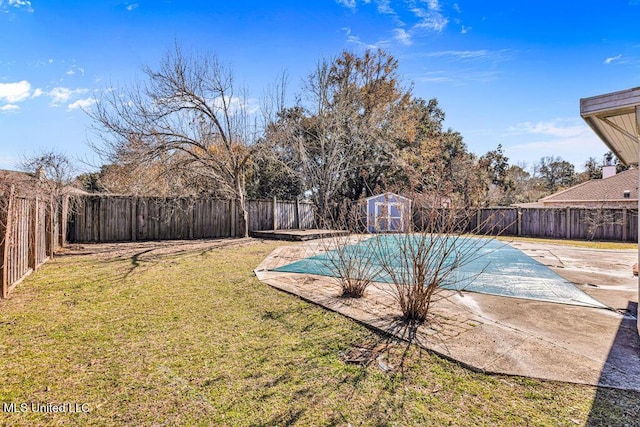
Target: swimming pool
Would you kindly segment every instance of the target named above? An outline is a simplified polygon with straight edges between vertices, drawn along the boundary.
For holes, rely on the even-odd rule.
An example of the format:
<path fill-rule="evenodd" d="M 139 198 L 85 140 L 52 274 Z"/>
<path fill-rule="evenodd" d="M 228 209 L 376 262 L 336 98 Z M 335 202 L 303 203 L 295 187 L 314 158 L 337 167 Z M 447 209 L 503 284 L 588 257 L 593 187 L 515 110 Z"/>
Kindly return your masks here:
<path fill-rule="evenodd" d="M 377 267 L 372 273 L 376 282 L 394 283 L 388 269 L 397 277 L 411 277 L 412 272 L 405 253 L 427 249 L 433 252 L 449 253 L 445 263 L 454 263 L 465 257 L 466 262 L 460 263 L 440 286 L 445 289 L 475 292 L 494 295 L 600 308 L 608 308 L 587 294 L 543 264 L 503 242 L 493 239 L 470 237 L 437 238 L 437 241 L 424 241 L 433 238 L 423 235 L 376 235 L 367 240 L 344 247 L 341 255 L 335 250 L 331 250 L 273 269 L 273 271 L 320 275 L 338 278 L 337 270 L 331 266 L 342 256 L 357 257 L 372 257 L 371 266 L 387 265 L 386 272 Z M 443 256 L 432 253 L 426 265 L 443 261 Z"/>

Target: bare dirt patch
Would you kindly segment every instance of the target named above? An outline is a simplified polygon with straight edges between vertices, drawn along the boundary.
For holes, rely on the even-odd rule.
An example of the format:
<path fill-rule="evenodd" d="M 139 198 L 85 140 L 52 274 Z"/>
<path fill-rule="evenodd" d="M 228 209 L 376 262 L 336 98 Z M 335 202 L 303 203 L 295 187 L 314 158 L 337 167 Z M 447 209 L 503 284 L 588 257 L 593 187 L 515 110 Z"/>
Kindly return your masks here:
<path fill-rule="evenodd" d="M 77 243 L 69 244 L 56 253 L 56 256 L 94 256 L 107 258 L 126 257 L 134 256 L 143 253 L 147 255 L 172 255 L 182 253 L 197 251 L 207 251 L 215 249 L 234 248 L 257 244 L 263 241 L 259 239 L 249 238 L 225 238 L 220 239 L 181 240 L 163 241 L 111 242 L 113 243 Z"/>

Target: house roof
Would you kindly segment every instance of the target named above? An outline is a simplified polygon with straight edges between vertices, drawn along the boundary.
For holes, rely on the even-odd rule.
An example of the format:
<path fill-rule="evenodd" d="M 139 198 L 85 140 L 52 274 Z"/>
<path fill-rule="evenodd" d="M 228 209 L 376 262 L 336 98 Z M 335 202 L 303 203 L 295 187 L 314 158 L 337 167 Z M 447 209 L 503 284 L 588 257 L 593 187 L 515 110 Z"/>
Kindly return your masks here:
<path fill-rule="evenodd" d="M 564 190 L 541 199 L 540 202 L 548 203 L 571 202 L 601 202 L 599 203 L 618 201 L 624 201 L 629 202 L 638 200 L 638 168 L 633 168 L 604 179 L 594 179 Z M 630 197 L 625 199 L 624 195 L 625 190 L 630 192 Z"/>
<path fill-rule="evenodd" d="M 46 180 L 46 178 L 40 179 L 31 173 L 11 170 L 0 169 L 0 196 L 4 191 L 8 192 L 11 185 L 14 186 L 16 194 L 30 197 L 39 194 L 48 194 L 50 190 L 50 186 L 51 182 Z M 67 194 L 88 194 L 87 192 L 70 186 L 66 186 L 62 189 L 62 193 Z"/>
<path fill-rule="evenodd" d="M 624 164 L 638 164 L 638 151 L 640 137 L 638 133 L 638 127 L 640 123 L 640 88 L 633 88 L 617 92 L 586 98 L 580 100 L 580 108 L 581 116 L 600 138 Z"/>
<path fill-rule="evenodd" d="M 35 193 L 38 188 L 38 181 L 33 174 L 17 171 L 0 169 L 0 184 L 7 187 L 7 191 L 9 186 L 14 185 L 17 192 L 24 194 Z"/>

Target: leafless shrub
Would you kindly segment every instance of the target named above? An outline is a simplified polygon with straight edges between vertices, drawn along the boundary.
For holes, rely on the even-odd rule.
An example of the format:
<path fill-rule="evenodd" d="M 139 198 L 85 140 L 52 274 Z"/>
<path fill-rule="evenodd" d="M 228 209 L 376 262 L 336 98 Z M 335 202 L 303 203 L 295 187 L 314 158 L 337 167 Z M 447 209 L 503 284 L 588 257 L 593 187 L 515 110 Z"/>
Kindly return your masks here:
<path fill-rule="evenodd" d="M 434 198 L 416 194 L 413 198 L 415 208 L 414 233 L 390 234 L 379 236 L 373 240 L 375 247 L 375 258 L 392 283 L 392 293 L 398 304 L 402 313 L 403 320 L 420 323 L 426 321 L 433 303 L 442 297 L 443 286 L 461 289 L 482 272 L 464 273 L 461 269 L 465 266 L 478 260 L 486 251 L 480 251 L 493 240 L 484 235 L 485 238 L 470 237 L 467 233 L 482 229 L 482 224 L 474 224 L 475 213 L 467 209 L 445 209 L 439 204 L 433 202 Z"/>
<path fill-rule="evenodd" d="M 374 248 L 372 239 L 366 238 L 362 239 L 358 236 L 366 227 L 361 203 L 354 203 L 344 202 L 336 211 L 329 221 L 325 221 L 325 227 L 335 230 L 343 233 L 334 235 L 324 240 L 323 247 L 325 254 L 325 266 L 338 278 L 341 288 L 341 296 L 355 298 L 362 297 L 368 287 L 381 271 L 376 259 L 372 256 Z"/>

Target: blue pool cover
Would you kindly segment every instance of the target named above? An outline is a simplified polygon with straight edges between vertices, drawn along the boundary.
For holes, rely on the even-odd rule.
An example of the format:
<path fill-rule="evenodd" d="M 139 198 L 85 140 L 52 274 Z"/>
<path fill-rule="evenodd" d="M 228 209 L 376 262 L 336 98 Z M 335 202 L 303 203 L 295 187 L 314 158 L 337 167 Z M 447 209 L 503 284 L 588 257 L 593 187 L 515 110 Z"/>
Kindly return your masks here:
<path fill-rule="evenodd" d="M 370 256 L 371 262 L 367 264 L 367 268 L 375 270 L 371 274 L 377 282 L 394 283 L 389 273 L 379 268 L 383 261 L 394 270 L 395 274 L 405 277 L 411 277 L 400 254 L 419 250 L 420 245 L 427 245 L 434 251 L 440 250 L 449 253 L 445 264 L 456 262 L 456 254 L 461 254 L 466 261 L 461 263 L 440 287 L 448 289 L 468 291 L 501 296 L 520 298 L 567 304 L 601 308 L 608 308 L 576 287 L 546 266 L 528 256 L 521 251 L 494 239 L 461 237 L 450 239 L 440 238 L 435 242 L 424 241 L 427 237 L 400 235 L 378 235 L 366 241 L 346 246 L 341 254 L 334 250 L 325 252 L 274 269 L 272 271 L 322 275 L 332 277 L 339 277 L 335 264 L 340 259 L 363 259 Z M 432 265 L 442 260 L 442 256 L 424 255 L 428 261 L 424 264 Z"/>

